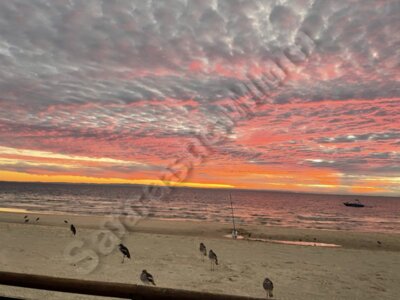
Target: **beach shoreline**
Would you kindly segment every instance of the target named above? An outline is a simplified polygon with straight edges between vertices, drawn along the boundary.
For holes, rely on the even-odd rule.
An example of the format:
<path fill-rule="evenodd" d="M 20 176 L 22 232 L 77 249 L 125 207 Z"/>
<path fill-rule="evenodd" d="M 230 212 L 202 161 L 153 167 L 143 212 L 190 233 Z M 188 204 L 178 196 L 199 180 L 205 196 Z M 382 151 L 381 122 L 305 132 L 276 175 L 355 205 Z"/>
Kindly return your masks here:
<path fill-rule="evenodd" d="M 147 218 L 140 218 L 135 221 L 134 225 L 125 222 L 126 216 L 106 216 L 59 214 L 26 211 L 10 212 L 0 211 L 0 223 L 10 223 L 30 225 L 49 226 L 65 227 L 64 219 L 72 223 L 81 228 L 103 230 L 105 222 L 119 222 L 130 225 L 124 225 L 128 232 L 136 232 L 152 234 L 158 234 L 191 236 L 226 239 L 231 234 L 232 228 L 232 224 L 228 223 L 191 220 L 178 220 Z M 351 249 L 361 249 L 395 251 L 400 251 L 400 235 L 396 233 L 368 232 L 344 230 L 310 229 L 277 226 L 257 225 L 241 225 L 237 227 L 239 234 L 246 240 L 270 240 L 302 242 L 314 242 L 332 244 Z M 31 222 L 25 223 L 24 215 L 30 216 Z M 34 221 L 37 217 L 41 218 L 38 222 Z"/>
<path fill-rule="evenodd" d="M 0 270 L 4 271 L 36 274 L 70 278 L 140 284 L 139 273 L 145 268 L 153 274 L 158 285 L 164 287 L 257 297 L 265 297 L 261 284 L 266 275 L 274 281 L 276 299 L 362 299 L 366 298 L 379 299 L 397 299 L 400 289 L 397 284 L 400 280 L 400 236 L 396 234 L 285 228 L 253 225 L 239 226 L 238 231 L 244 238 L 236 241 L 226 237 L 231 231 L 231 224 L 190 221 L 170 221 L 151 219 L 142 219 L 126 232 L 121 241 L 131 250 L 132 258 L 121 265 L 122 256 L 117 249 L 106 255 L 100 255 L 98 266 L 92 273 L 84 274 L 77 272 L 80 263 L 74 264 L 66 260 L 64 254 L 66 247 L 77 241 L 88 242 L 97 233 L 102 230 L 101 224 L 110 217 L 44 214 L 28 212 L 0 212 Z M 23 297 L 27 299 L 95 299 L 89 297 L 30 290 L 12 287 L 0 286 L 0 295 Z M 217 253 L 220 263 L 216 271 L 211 272 L 208 260 L 202 261 L 197 246 L 203 241 L 209 249 L 211 248 Z M 307 241 L 318 243 L 333 243 L 341 246 L 335 248 L 312 246 L 291 245 L 249 240 L 248 238 L 290 241 Z M 68 227 L 72 223 L 77 227 L 77 236 L 72 235 Z M 29 222 L 24 222 L 26 214 Z"/>

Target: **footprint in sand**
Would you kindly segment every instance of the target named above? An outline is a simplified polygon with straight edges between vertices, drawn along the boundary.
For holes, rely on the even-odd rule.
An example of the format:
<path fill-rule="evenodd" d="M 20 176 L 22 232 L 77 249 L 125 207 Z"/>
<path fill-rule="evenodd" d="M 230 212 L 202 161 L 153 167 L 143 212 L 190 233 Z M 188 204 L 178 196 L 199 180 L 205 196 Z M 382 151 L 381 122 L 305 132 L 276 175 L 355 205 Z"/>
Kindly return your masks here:
<path fill-rule="evenodd" d="M 369 277 L 365 275 L 361 275 L 357 277 L 359 278 L 358 279 L 361 281 L 368 281 Z"/>
<path fill-rule="evenodd" d="M 353 287 L 345 286 L 344 289 L 349 290 L 353 290 Z"/>
<path fill-rule="evenodd" d="M 1 250 L 0 253 L 0 264 L 8 265 L 7 264 L 7 257 L 6 250 Z"/>
<path fill-rule="evenodd" d="M 382 276 L 382 274 L 378 273 L 375 274 L 376 279 L 381 280 L 385 280 Z"/>
<path fill-rule="evenodd" d="M 231 275 L 233 276 L 229 276 L 228 279 L 228 280 L 232 282 L 236 282 L 238 277 L 240 276 L 236 275 Z"/>
<path fill-rule="evenodd" d="M 382 292 L 386 292 L 386 289 L 382 287 L 376 286 L 371 286 L 372 289 Z"/>
<path fill-rule="evenodd" d="M 164 257 L 163 260 L 168 262 L 172 262 L 174 259 L 170 257 L 166 256 L 168 257 Z"/>
<path fill-rule="evenodd" d="M 326 286 L 331 286 L 332 284 L 332 282 L 331 281 L 323 280 L 322 282 L 321 280 L 321 285 Z"/>
<path fill-rule="evenodd" d="M 247 272 L 251 272 L 252 270 L 249 266 L 245 265 L 240 272 L 241 274 L 242 272 L 242 274 Z"/>

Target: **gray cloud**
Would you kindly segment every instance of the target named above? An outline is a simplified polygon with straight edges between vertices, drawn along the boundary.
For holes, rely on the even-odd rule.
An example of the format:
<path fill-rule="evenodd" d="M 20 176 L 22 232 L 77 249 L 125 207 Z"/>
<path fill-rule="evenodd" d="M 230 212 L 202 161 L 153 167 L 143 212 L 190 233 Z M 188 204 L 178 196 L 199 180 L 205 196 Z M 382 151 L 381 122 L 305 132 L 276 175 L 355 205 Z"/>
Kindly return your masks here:
<path fill-rule="evenodd" d="M 385 132 L 381 133 L 370 133 L 354 135 L 349 134 L 349 135 L 344 136 L 340 136 L 327 138 L 323 138 L 317 139 L 317 142 L 322 143 L 351 143 L 359 141 L 366 141 L 370 140 L 374 141 L 395 140 L 400 139 L 400 132 Z"/>
<path fill-rule="evenodd" d="M 351 4 L 335 4 L 330 1 L 305 1 L 301 7 L 294 0 L 279 5 L 274 1 L 86 1 L 69 1 L 69 6 L 62 1 L 21 1 L 13 0 L 0 3 L 1 36 L 0 57 L 3 67 L 0 71 L 0 85 L 4 99 L 37 102 L 107 101 L 116 99 L 126 101 L 145 100 L 194 96 L 205 101 L 212 99 L 216 93 L 223 94 L 226 86 L 233 85 L 227 81 L 211 78 L 209 73 L 189 76 L 187 68 L 192 60 L 201 59 L 210 69 L 217 61 L 226 66 L 243 58 L 260 63 L 274 53 L 290 46 L 298 29 L 307 30 L 317 39 L 318 51 L 310 63 L 309 72 L 321 67 L 326 56 L 332 54 L 338 58 L 338 67 L 344 67 L 347 77 L 349 72 L 374 81 L 364 70 L 373 73 L 381 73 L 378 79 L 388 80 L 398 68 L 399 55 L 395 42 L 396 23 L 392 22 L 396 8 L 391 1 L 377 7 L 373 2 L 356 1 Z M 324 83 L 325 87 L 315 90 L 317 85 L 300 88 L 294 86 L 291 95 L 316 100 L 331 96 L 337 99 L 344 99 L 362 94 L 373 98 L 373 92 L 381 90 L 388 95 L 398 94 L 398 83 L 350 84 L 340 79 Z M 379 59 L 370 57 L 372 52 L 379 54 Z M 246 72 L 245 68 L 237 67 L 239 72 Z M 277 101 L 289 96 L 279 95 Z M 396 65 L 387 65 L 388 60 Z M 212 86 L 219 86 L 219 92 Z M 168 76 L 159 76 L 159 72 Z M 178 78 L 170 76 L 175 73 Z"/>

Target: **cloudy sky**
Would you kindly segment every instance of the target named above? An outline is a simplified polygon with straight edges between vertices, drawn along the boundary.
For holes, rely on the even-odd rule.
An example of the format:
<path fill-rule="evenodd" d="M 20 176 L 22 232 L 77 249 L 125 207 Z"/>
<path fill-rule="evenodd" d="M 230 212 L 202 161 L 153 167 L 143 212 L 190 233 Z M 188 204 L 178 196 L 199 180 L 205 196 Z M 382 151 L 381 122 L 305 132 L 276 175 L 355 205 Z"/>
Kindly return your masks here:
<path fill-rule="evenodd" d="M 195 166 L 194 171 L 185 184 L 190 186 L 247 188 L 337 193 L 400 195 L 400 4 L 398 0 L 353 0 L 349 1 L 301 0 L 260 1 L 246 0 L 135 0 L 7 0 L 0 3 L 0 180 L 83 182 L 119 182 L 146 183 L 157 182 L 176 158 L 190 158 L 187 145 L 199 143 L 198 135 L 218 123 L 218 134 L 223 136 L 208 154 L 204 162 Z M 220 121 L 234 115 L 233 103 L 252 103 L 257 100 L 263 102 L 251 114 L 232 119 L 230 124 Z M 278 67 L 281 73 L 279 84 L 273 85 L 270 81 L 272 71 Z M 312 47 L 298 46 L 302 36 L 312 42 Z"/>

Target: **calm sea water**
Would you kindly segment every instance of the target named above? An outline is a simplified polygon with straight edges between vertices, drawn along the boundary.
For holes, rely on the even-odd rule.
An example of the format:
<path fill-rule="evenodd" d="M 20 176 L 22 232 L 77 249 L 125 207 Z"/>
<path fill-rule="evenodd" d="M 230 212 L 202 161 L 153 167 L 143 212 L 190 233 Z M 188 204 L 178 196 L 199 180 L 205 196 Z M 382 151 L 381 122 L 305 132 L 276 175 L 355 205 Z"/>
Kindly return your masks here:
<path fill-rule="evenodd" d="M 240 224 L 253 224 L 305 228 L 328 229 L 400 233 L 400 198 L 359 196 L 358 198 L 367 206 L 363 208 L 353 208 L 344 206 L 342 202 L 354 200 L 355 196 L 305 194 L 263 191 L 237 191 L 202 189 L 177 188 L 160 201 L 145 204 L 149 212 L 150 218 L 203 220 L 225 222 L 231 222 L 231 214 L 229 198 L 229 192 L 232 196 L 236 221 Z M 137 200 L 143 189 L 139 186 L 59 184 L 25 183 L 14 183 L 0 182 L 0 207 L 23 209 L 30 211 L 78 214 L 87 215 L 101 215 L 122 214 L 124 205 L 134 209 L 140 209 L 144 205 Z"/>

